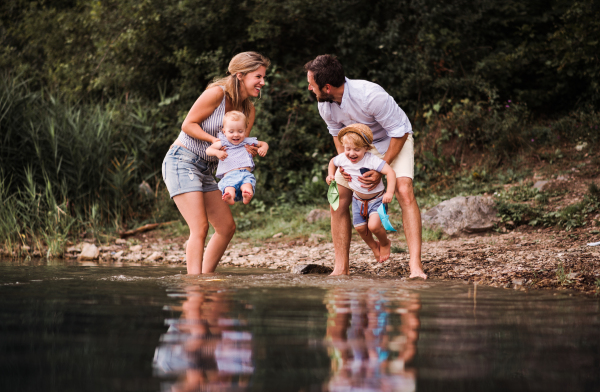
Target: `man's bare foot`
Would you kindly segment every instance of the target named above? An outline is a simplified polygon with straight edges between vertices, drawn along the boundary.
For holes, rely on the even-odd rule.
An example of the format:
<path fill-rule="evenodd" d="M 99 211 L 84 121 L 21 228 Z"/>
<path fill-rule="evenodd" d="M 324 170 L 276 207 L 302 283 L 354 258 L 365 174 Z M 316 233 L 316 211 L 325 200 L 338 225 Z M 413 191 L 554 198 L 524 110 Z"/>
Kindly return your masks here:
<path fill-rule="evenodd" d="M 253 196 L 253 193 L 250 191 L 244 190 L 242 194 L 243 199 L 243 203 L 246 204 L 250 203 L 251 200 Z"/>
<path fill-rule="evenodd" d="M 424 272 L 420 261 L 416 261 L 418 262 L 410 262 L 410 274 L 409 279 L 416 278 L 418 278 L 427 279 L 427 275 Z"/>
<path fill-rule="evenodd" d="M 349 271 L 347 270 L 342 269 L 334 268 L 333 272 L 328 276 L 338 276 L 349 275 Z"/>
<path fill-rule="evenodd" d="M 391 241 L 388 240 L 386 245 L 380 244 L 380 255 L 379 262 L 383 262 L 389 259 L 391 250 Z"/>
<path fill-rule="evenodd" d="M 227 204 L 232 205 L 236 202 L 234 202 L 234 197 L 231 193 L 227 192 L 224 192 L 222 196 L 222 200 L 226 202 Z"/>

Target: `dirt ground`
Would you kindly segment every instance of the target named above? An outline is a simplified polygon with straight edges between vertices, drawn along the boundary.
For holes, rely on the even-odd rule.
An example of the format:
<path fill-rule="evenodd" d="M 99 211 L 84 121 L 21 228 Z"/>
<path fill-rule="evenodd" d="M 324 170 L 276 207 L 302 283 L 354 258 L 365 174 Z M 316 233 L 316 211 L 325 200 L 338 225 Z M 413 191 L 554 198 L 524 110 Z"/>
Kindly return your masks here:
<path fill-rule="evenodd" d="M 490 286 L 524 290 L 531 289 L 569 289 L 591 294 L 600 294 L 600 246 L 588 247 L 587 243 L 600 241 L 599 229 L 592 227 L 567 232 L 549 228 L 539 230 L 523 226 L 507 233 L 490 233 L 424 243 L 422 252 L 423 266 L 430 279 L 441 280 L 462 280 Z M 251 267 L 290 270 L 297 265 L 314 264 L 329 267 L 334 266 L 334 250 L 332 244 L 317 236 L 308 241 L 298 239 L 291 241 L 280 239 L 267 240 L 262 246 L 253 247 L 248 243 L 231 244 L 221 261 L 220 266 Z M 185 263 L 184 238 L 160 238 L 159 232 L 140 235 L 133 239 L 109 246 L 100 247 L 100 263 L 138 265 L 162 263 L 177 264 L 183 267 Z M 393 253 L 388 261 L 382 263 L 376 262 L 370 250 L 358 236 L 354 236 L 351 244 L 350 255 L 350 273 L 381 276 L 394 276 L 404 280 L 408 277 L 408 253 Z M 406 244 L 398 241 L 398 234 L 391 234 L 393 245 L 405 250 Z M 73 246 L 66 257 L 77 258 L 78 253 Z"/>

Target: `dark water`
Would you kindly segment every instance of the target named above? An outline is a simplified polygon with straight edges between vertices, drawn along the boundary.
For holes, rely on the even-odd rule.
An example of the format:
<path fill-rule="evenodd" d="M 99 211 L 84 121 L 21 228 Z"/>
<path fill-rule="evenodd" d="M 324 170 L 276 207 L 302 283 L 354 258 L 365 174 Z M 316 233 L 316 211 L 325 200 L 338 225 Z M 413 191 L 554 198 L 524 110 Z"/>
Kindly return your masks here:
<path fill-rule="evenodd" d="M 153 267 L 104 267 L 57 264 L 53 265 L 12 264 L 0 262 L 0 391 L 416 391 L 600 391 L 600 300 L 569 294 L 537 291 L 528 293 L 443 282 L 404 282 L 399 280 L 353 277 L 344 279 L 319 276 L 297 276 L 265 270 L 221 269 L 217 275 L 192 278 L 182 274 L 183 268 Z"/>

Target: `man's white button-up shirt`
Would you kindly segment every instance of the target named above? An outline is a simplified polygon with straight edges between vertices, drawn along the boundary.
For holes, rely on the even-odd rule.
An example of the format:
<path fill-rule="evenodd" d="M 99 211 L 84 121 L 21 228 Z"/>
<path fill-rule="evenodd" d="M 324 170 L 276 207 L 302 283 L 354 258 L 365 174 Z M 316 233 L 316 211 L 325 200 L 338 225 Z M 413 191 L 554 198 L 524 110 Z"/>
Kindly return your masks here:
<path fill-rule="evenodd" d="M 353 80 L 346 78 L 341 106 L 337 103 L 319 102 L 318 107 L 320 115 L 326 123 L 331 136 L 337 136 L 341 129 L 355 123 L 361 123 L 370 127 L 374 135 L 374 145 L 381 155 L 386 153 L 392 137 L 398 138 L 402 137 L 407 133 L 412 133 L 412 128 L 409 120 L 404 112 L 390 95 L 380 86 L 374 83 L 363 80 Z"/>

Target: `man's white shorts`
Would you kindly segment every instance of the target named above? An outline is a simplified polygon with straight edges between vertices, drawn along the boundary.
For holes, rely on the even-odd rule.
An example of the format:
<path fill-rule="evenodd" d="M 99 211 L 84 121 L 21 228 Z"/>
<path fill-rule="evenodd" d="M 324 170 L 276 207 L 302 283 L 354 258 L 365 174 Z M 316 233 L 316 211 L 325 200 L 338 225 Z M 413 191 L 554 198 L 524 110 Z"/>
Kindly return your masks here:
<path fill-rule="evenodd" d="M 414 178 L 414 143 L 412 134 L 409 134 L 402 149 L 394 161 L 390 165 L 396 174 L 396 178 L 403 177 Z M 349 188 L 348 183 L 341 174 L 338 169 L 335 174 L 335 181 L 340 185 Z M 383 160 L 384 156 L 378 152 L 374 147 L 369 152 Z"/>

